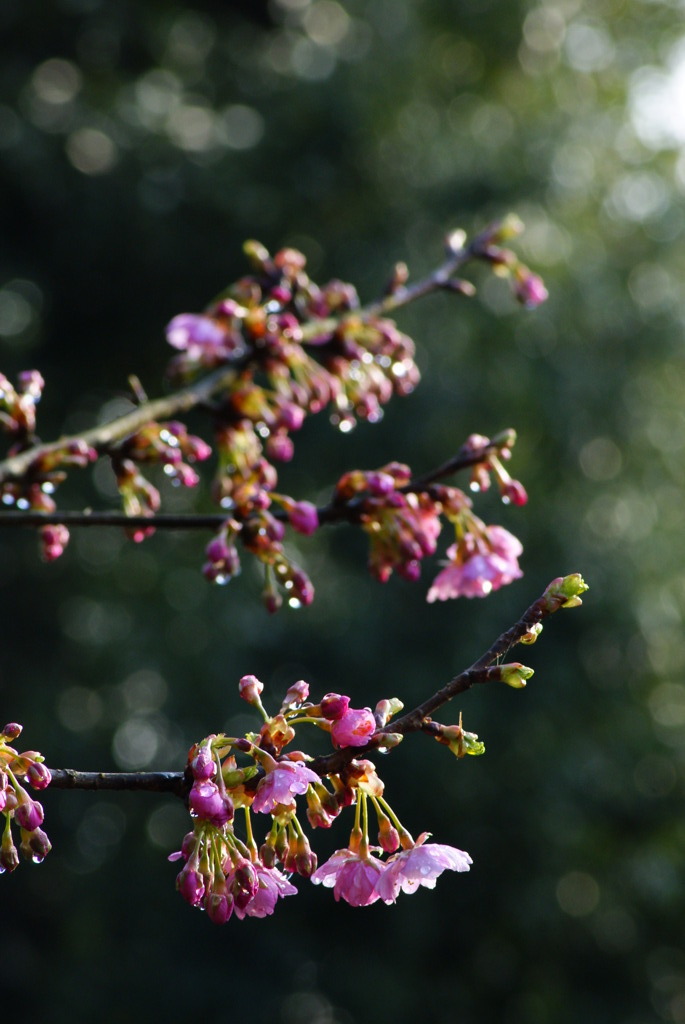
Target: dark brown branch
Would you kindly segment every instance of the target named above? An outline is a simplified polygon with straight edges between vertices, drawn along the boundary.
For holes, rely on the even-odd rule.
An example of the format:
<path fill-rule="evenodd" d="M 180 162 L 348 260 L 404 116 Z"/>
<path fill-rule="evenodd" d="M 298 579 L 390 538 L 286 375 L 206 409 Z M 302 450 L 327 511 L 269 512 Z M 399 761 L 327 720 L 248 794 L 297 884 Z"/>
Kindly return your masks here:
<path fill-rule="evenodd" d="M 89 772 L 82 772 L 69 769 L 50 769 L 52 778 L 50 789 L 114 790 L 127 791 L 141 791 L 171 794 L 183 798 L 187 795 L 188 786 L 183 772 L 125 772 L 121 773 Z"/>
<path fill-rule="evenodd" d="M 353 760 L 364 756 L 383 746 L 383 736 L 391 734 L 405 735 L 420 731 L 436 710 L 475 685 L 501 679 L 500 671 L 491 667 L 498 658 L 504 655 L 539 623 L 565 605 L 568 597 L 560 588 L 552 590 L 553 584 L 528 608 L 514 625 L 500 635 L 488 650 L 475 662 L 417 707 L 391 722 L 377 732 L 371 742 L 361 747 L 348 747 L 314 759 L 308 764 L 320 777 L 341 772 Z M 81 772 L 65 769 L 51 769 L 52 787 L 61 789 L 116 790 L 162 792 L 185 798 L 189 790 L 189 778 L 182 772 L 103 773 Z"/>
<path fill-rule="evenodd" d="M 66 510 L 49 513 L 27 511 L 5 510 L 0 511 L 0 527 L 37 527 L 60 524 L 70 527 L 153 527 L 157 529 L 182 530 L 201 529 L 218 530 L 230 516 L 230 512 L 220 513 L 192 513 L 184 514 L 160 513 L 150 516 L 128 516 L 121 512 L 88 509 L 83 511 Z M 413 479 L 399 490 L 404 493 L 425 491 L 434 483 L 461 470 L 485 461 L 488 456 L 502 451 L 502 440 L 494 439 L 476 448 L 466 444 L 451 458 L 434 469 Z M 318 508 L 319 523 L 326 524 L 356 520 L 364 501 L 364 497 L 354 498 L 344 502 L 332 502 Z M 271 513 L 277 518 L 286 519 L 287 515 L 283 509 L 274 508 Z"/>
<path fill-rule="evenodd" d="M 159 513 L 152 516 L 133 515 L 129 516 L 122 512 L 88 510 L 81 512 L 60 510 L 50 513 L 6 511 L 0 512 L 0 527 L 21 527 L 26 526 L 37 527 L 60 524 L 70 527 L 140 527 L 175 530 L 205 529 L 218 530 L 229 517 L 229 513 L 185 514 Z"/>
<path fill-rule="evenodd" d="M 490 648 L 478 660 L 417 707 L 389 723 L 376 734 L 371 742 L 363 747 L 345 748 L 328 755 L 316 758 L 311 765 L 312 769 L 322 776 L 339 772 L 352 760 L 370 753 L 382 745 L 382 734 L 394 734 L 404 735 L 419 731 L 434 712 L 460 694 L 465 692 L 476 684 L 490 681 L 494 678 L 490 667 L 497 658 L 505 654 L 539 623 L 563 605 L 563 599 L 550 600 L 546 591 L 539 599 L 530 606 L 512 627 L 500 635 Z"/>
<path fill-rule="evenodd" d="M 456 454 L 433 470 L 414 479 L 400 490 L 408 492 L 425 490 L 432 484 L 463 469 L 472 467 L 486 461 L 488 457 L 501 453 L 504 444 L 502 439 L 503 435 L 499 435 L 495 438 L 488 440 L 486 444 L 476 447 L 465 443 Z M 511 437 L 515 438 L 515 432 L 511 430 L 506 433 Z"/>

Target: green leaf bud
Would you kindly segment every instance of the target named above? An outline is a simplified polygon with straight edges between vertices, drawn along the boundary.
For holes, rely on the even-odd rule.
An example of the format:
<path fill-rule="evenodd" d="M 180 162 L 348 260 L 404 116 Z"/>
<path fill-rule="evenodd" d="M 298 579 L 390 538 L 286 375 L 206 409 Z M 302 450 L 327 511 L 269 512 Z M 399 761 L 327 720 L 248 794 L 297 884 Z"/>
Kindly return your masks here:
<path fill-rule="evenodd" d="M 520 689 L 526 687 L 526 681 L 534 674 L 534 670 L 519 663 L 512 663 L 500 666 L 501 680 L 509 686 L 516 689 Z"/>

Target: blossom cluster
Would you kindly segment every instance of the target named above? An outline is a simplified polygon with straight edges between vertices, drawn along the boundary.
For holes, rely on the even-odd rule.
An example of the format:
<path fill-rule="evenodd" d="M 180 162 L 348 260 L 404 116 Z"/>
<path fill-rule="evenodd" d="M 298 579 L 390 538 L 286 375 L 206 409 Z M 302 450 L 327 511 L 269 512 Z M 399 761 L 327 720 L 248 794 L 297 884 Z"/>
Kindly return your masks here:
<path fill-rule="evenodd" d="M 309 700 L 309 687 L 302 679 L 289 688 L 277 714 L 269 717 L 260 699 L 264 684 L 250 674 L 240 679 L 240 695 L 258 711 L 264 721 L 259 732 L 240 737 L 212 734 L 189 750 L 187 774 L 191 782 L 187 803 L 194 826 L 170 860 L 183 862 L 175 883 L 179 893 L 192 906 L 205 910 L 214 923 L 224 923 L 233 915 L 262 917 L 272 914 L 279 899 L 298 892 L 291 880 L 295 875 L 334 889 L 334 896 L 354 906 L 365 906 L 380 900 L 392 904 L 401 892 L 412 893 L 421 885 L 431 888 L 444 870 L 467 871 L 472 861 L 467 853 L 447 845 L 428 843 L 425 832 L 415 842 L 384 798 L 384 785 L 371 761 L 361 756 L 350 756 L 333 772 L 298 750 L 286 751 L 295 738 L 297 725 L 310 724 L 329 733 L 334 750 L 388 749 L 402 738 L 384 728 L 403 705 L 396 699 L 381 701 L 374 711 L 350 707 L 350 697 L 330 692 L 316 705 Z M 354 807 L 354 822 L 348 843 L 319 866 L 298 813 L 298 797 L 304 801 L 309 828 L 329 828 L 345 807 Z M 375 811 L 378 841 L 372 842 L 369 832 L 369 809 Z M 259 845 L 254 835 L 262 814 L 269 820 Z M 237 836 L 236 819 L 244 821 L 244 837 Z"/>
<path fill-rule="evenodd" d="M 378 470 L 370 472 L 355 471 L 345 474 L 336 486 L 333 508 L 342 505 L 352 509 L 370 540 L 369 570 L 378 581 L 386 582 L 394 571 L 408 580 L 419 579 L 422 558 L 434 554 L 444 518 L 454 527 L 456 541 L 447 550 L 448 561 L 433 583 L 426 598 L 429 602 L 459 597 L 484 596 L 522 576 L 518 561 L 523 549 L 518 539 L 501 526 L 487 526 L 472 511 L 472 501 L 461 489 L 439 484 L 413 483 L 409 467 L 399 463 L 391 463 Z M 472 435 L 464 445 L 463 452 L 480 453 L 471 469 L 471 489 L 480 491 L 489 488 L 491 475 L 495 476 L 503 501 L 523 505 L 528 499 L 522 484 L 510 477 L 501 460 L 508 458 L 514 441 L 513 432 L 507 432 L 501 441 L 494 443 L 480 435 Z"/>
<path fill-rule="evenodd" d="M 545 302 L 548 297 L 548 292 L 541 278 L 527 267 L 512 250 L 503 247 L 502 243 L 509 241 L 522 232 L 523 225 L 519 217 L 511 213 L 501 221 L 494 223 L 479 235 L 476 245 L 478 255 L 491 264 L 495 273 L 510 279 L 514 296 L 518 302 L 528 309 L 533 309 Z"/>
<path fill-rule="evenodd" d="M 42 452 L 29 466 L 27 471 L 19 478 L 7 478 L 0 486 L 0 501 L 3 506 L 23 511 L 50 513 L 56 511 L 56 502 L 52 496 L 65 475 L 63 466 L 84 466 L 97 459 L 97 453 L 82 439 L 72 439 L 54 450 Z M 4 375 L 0 374 L 0 426 L 11 438 L 10 455 L 23 451 L 35 442 L 36 408 L 42 396 L 45 381 L 37 369 L 19 373 L 16 388 Z M 62 523 L 54 526 L 46 524 L 39 529 L 43 556 L 48 562 L 60 556 L 69 540 L 68 530 Z"/>
<path fill-rule="evenodd" d="M 294 562 L 283 545 L 287 525 L 305 535 L 313 534 L 322 522 L 315 505 L 278 492 L 278 464 L 293 459 L 296 436 L 308 416 L 328 409 L 333 423 L 346 433 L 360 419 L 376 423 L 390 397 L 411 394 L 420 377 L 414 358 L 414 343 L 385 313 L 408 301 L 407 268 L 398 264 L 382 300 L 363 308 L 353 285 L 336 279 L 318 285 L 309 275 L 303 253 L 287 247 L 271 255 L 260 242 L 250 241 L 243 247 L 252 269 L 198 313 L 180 313 L 166 327 L 166 340 L 174 351 L 166 375 L 178 398 L 149 403 L 136 378 L 131 378 L 133 410 L 102 429 L 42 446 L 35 437 L 36 409 L 45 383 L 37 370 L 21 373 L 16 388 L 0 375 L 0 426 L 11 438 L 11 448 L 0 473 L 0 502 L 19 511 L 57 513 L 53 495 L 68 467 L 109 458 L 125 514 L 136 519 L 127 532 L 137 542 L 154 533 L 154 519 L 162 504 L 161 481 L 193 489 L 201 480 L 195 466 L 212 458 L 213 469 L 212 498 L 226 518 L 206 548 L 203 572 L 208 580 L 225 585 L 241 571 L 240 548 L 258 559 L 264 572 L 263 602 L 272 613 L 284 603 L 296 608 L 311 603 L 315 590 L 304 569 Z M 412 581 L 419 576 L 422 559 L 435 552 L 442 514 L 455 523 L 456 543 L 448 553 L 453 570 L 436 581 L 429 599 L 484 594 L 518 577 L 515 544 L 467 519 L 468 499 L 456 487 L 412 486 L 407 467 L 395 462 L 375 472 L 352 471 L 344 476 L 333 492 L 332 517 L 359 523 L 371 539 L 370 571 L 383 582 L 394 572 Z M 437 272 L 429 285 L 470 295 L 475 289 L 455 276 L 455 270 L 468 260 L 479 259 L 511 279 L 516 297 L 529 308 L 547 298 L 543 283 L 502 244 L 519 232 L 521 223 L 510 217 L 489 227 L 468 246 L 464 232 L 452 232 L 447 241 L 448 270 Z M 503 465 L 513 442 L 490 446 L 488 439 L 473 434 L 462 450 L 486 448 L 484 457 L 470 461 L 472 489 L 485 489 L 494 476 L 505 501 L 520 505 L 527 499 L 522 485 L 509 477 Z M 40 526 L 43 556 L 51 561 L 62 554 L 70 538 L 65 524 Z M 176 416 L 197 406 L 210 413 L 213 431 L 212 443 L 192 434 Z"/>
<path fill-rule="evenodd" d="M 406 733 L 419 731 L 446 747 L 458 758 L 484 754 L 485 746 L 475 733 L 465 731 L 460 713 L 458 724 L 446 725 L 436 721 L 431 713 L 476 682 L 498 681 L 518 690 L 524 688 L 534 671 L 518 662 L 495 663 L 498 653 L 515 643 L 534 644 L 543 628 L 540 620 L 560 609 L 577 607 L 588 586 L 578 573 L 553 580 L 542 595 L 475 665 L 455 678 L 416 709 L 395 719 L 404 706 L 397 698 L 381 699 L 373 709 L 352 707 L 348 695 L 327 692 L 316 704 L 309 697 L 309 685 L 301 679 L 288 688 L 277 712 L 270 716 L 262 703 L 263 684 L 252 674 L 239 681 L 239 694 L 262 718 L 260 729 L 241 736 L 211 734 L 189 749 L 185 773 L 177 773 L 178 794 L 185 793 L 192 826 L 169 860 L 182 862 L 176 881 L 178 892 L 192 906 L 205 910 L 214 923 L 225 923 L 231 917 L 264 917 L 273 913 L 280 898 L 297 894 L 296 875 L 333 890 L 334 897 L 355 906 L 394 902 L 401 893 L 413 893 L 421 886 L 432 888 L 443 871 L 467 872 L 472 862 L 468 853 L 448 845 L 428 842 L 429 834 L 423 831 L 415 841 L 385 798 L 385 786 L 368 754 L 386 752 L 401 743 Z M 39 791 L 81 774 L 47 769 L 42 754 L 32 750 L 19 752 L 13 745 L 23 730 L 20 724 L 8 723 L 0 733 L 0 811 L 6 817 L 0 849 L 0 874 L 17 868 L 20 856 L 40 864 L 52 847 L 43 829 L 43 806 L 25 789 L 25 784 Z M 355 814 L 347 843 L 320 865 L 304 829 L 330 828 L 348 806 Z M 298 726 L 313 726 L 329 736 L 332 752 L 314 757 L 292 747 Z M 19 847 L 15 845 L 14 825 L 19 827 Z"/>
<path fill-rule="evenodd" d="M 42 804 L 33 798 L 19 780 L 23 780 L 36 790 L 44 790 L 51 782 L 51 775 L 40 754 L 31 750 L 20 753 L 11 745 L 21 734 L 22 726 L 15 722 L 5 725 L 0 736 L 0 812 L 6 817 L 0 847 L 0 873 L 13 871 L 19 864 L 19 855 L 35 863 L 40 863 L 51 849 L 49 839 L 41 827 L 44 816 Z M 19 827 L 19 846 L 17 850 L 12 832 L 12 824 Z"/>

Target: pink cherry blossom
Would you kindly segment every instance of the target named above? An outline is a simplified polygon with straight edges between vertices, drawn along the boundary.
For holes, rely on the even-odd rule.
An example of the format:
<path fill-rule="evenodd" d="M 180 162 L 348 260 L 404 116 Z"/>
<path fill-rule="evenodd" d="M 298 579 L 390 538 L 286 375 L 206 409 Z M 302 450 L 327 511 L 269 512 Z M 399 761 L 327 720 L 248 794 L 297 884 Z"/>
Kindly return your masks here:
<path fill-rule="evenodd" d="M 517 560 L 523 549 L 518 539 L 502 527 L 492 525 L 486 529 L 486 540 L 475 544 L 450 546 L 447 553 L 451 561 L 436 577 L 427 595 L 428 602 L 459 597 L 483 597 L 522 576 Z"/>
<path fill-rule="evenodd" d="M 213 755 L 210 737 L 205 740 L 203 744 L 199 745 L 190 763 L 190 767 L 195 779 L 202 781 L 210 779 L 216 775 L 217 766 Z"/>
<path fill-rule="evenodd" d="M 331 728 L 331 734 L 334 745 L 339 748 L 346 747 L 362 746 L 366 744 L 378 727 L 370 708 L 358 709 L 349 708 L 339 719 L 334 722 Z"/>
<path fill-rule="evenodd" d="M 297 894 L 297 889 L 286 878 L 281 871 L 275 868 L 269 868 L 257 862 L 254 866 L 258 879 L 258 887 L 252 899 L 244 906 L 240 908 L 236 903 L 234 910 L 236 917 L 242 919 L 246 916 L 261 918 L 271 915 L 274 911 L 277 900 L 282 897 Z"/>
<path fill-rule="evenodd" d="M 319 782 L 319 776 L 301 762 L 282 761 L 260 781 L 252 806 L 255 811 L 266 813 L 271 813 L 277 805 L 281 804 L 290 807 L 295 806 L 295 796 L 305 793 L 310 783 Z"/>
<path fill-rule="evenodd" d="M 434 888 L 438 877 L 444 870 L 468 871 L 472 862 L 468 853 L 444 844 L 423 844 L 428 835 L 425 832 L 411 849 L 404 850 L 390 857 L 384 870 L 376 885 L 378 895 L 387 903 L 394 903 L 400 891 L 407 893 L 414 893 L 420 885 L 429 888 Z"/>
<path fill-rule="evenodd" d="M 166 328 L 167 340 L 171 346 L 177 349 L 193 352 L 216 348 L 222 345 L 225 339 L 225 331 L 212 319 L 204 315 L 192 314 L 180 314 L 173 318 Z"/>
<path fill-rule="evenodd" d="M 209 780 L 196 780 L 191 788 L 189 796 L 189 807 L 192 815 L 208 821 L 217 827 L 221 827 L 233 818 L 234 812 L 232 802 L 228 794 L 221 792 L 216 784 Z"/>
<path fill-rule="evenodd" d="M 371 856 L 363 857 L 346 848 L 336 852 L 312 874 L 311 879 L 315 884 L 322 884 L 326 887 L 333 888 L 336 901 L 342 899 L 353 906 L 367 906 L 377 901 L 380 895 L 376 887 L 385 867 L 384 863 L 378 858 Z"/>

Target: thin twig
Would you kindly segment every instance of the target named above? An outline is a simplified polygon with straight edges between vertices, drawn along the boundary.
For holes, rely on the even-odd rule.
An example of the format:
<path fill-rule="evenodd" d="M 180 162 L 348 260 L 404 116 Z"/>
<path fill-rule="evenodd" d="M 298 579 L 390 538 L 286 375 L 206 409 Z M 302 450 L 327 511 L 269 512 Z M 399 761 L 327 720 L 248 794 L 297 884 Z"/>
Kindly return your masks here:
<path fill-rule="evenodd" d="M 372 753 L 382 745 L 383 734 L 396 734 L 405 735 L 420 731 L 436 710 L 475 685 L 501 679 L 490 667 L 497 658 L 511 648 L 537 624 L 561 607 L 564 601 L 563 596 L 555 601 L 545 592 L 523 614 L 516 623 L 503 633 L 479 659 L 414 709 L 392 721 L 376 733 L 372 741 L 361 747 L 348 747 L 314 759 L 307 765 L 321 777 L 340 773 L 351 761 Z M 52 787 L 61 789 L 116 790 L 166 792 L 185 799 L 189 789 L 189 780 L 184 772 L 103 773 L 93 772 L 80 772 L 68 769 L 51 769 Z"/>
<path fill-rule="evenodd" d="M 456 676 L 447 684 L 415 708 L 389 723 L 375 734 L 374 739 L 364 747 L 346 748 L 315 759 L 310 767 L 322 776 L 341 771 L 351 760 L 371 752 L 382 745 L 382 733 L 404 735 L 421 730 L 422 726 L 436 710 L 476 684 L 492 681 L 493 675 L 488 669 L 498 657 L 510 649 L 538 623 L 561 607 L 561 602 L 554 608 L 543 595 L 529 607 L 515 624 L 499 636 L 489 649 L 467 669 Z"/>
<path fill-rule="evenodd" d="M 217 531 L 230 517 L 230 510 L 223 513 L 189 513 L 185 514 L 159 513 L 149 516 L 133 515 L 105 510 L 86 509 L 82 511 L 60 510 L 49 513 L 29 511 L 4 510 L 0 512 L 0 527 L 37 527 L 60 524 L 70 527 L 117 527 L 132 528 L 139 527 L 174 530 L 208 529 Z M 401 493 L 423 492 L 439 480 L 484 461 L 491 453 L 501 450 L 501 442 L 495 440 L 476 448 L 465 445 L 452 457 L 434 469 L 413 479 L 398 489 Z M 328 524 L 356 520 L 365 498 L 354 497 L 344 502 L 331 502 L 317 508 L 319 524 Z M 287 513 L 282 509 L 274 507 L 271 511 L 275 518 L 287 520 Z"/>

